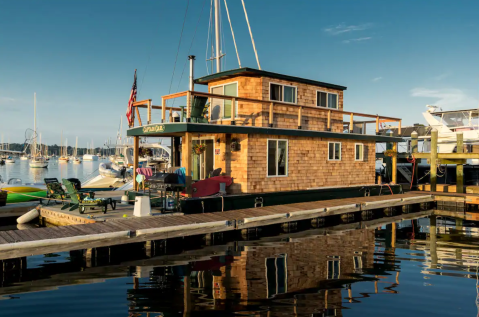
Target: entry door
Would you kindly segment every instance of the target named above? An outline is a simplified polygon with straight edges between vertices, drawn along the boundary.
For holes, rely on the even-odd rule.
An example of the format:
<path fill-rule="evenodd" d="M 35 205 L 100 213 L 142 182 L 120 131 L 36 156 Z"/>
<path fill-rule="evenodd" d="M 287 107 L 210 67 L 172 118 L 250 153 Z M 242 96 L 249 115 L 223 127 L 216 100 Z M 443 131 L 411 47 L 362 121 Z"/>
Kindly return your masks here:
<path fill-rule="evenodd" d="M 214 144 L 213 140 L 210 139 L 206 140 L 193 140 L 192 142 L 193 146 L 200 143 L 205 144 L 206 148 L 205 152 L 200 155 L 193 154 L 192 163 L 193 179 L 196 180 L 204 179 L 213 171 L 214 167 Z"/>

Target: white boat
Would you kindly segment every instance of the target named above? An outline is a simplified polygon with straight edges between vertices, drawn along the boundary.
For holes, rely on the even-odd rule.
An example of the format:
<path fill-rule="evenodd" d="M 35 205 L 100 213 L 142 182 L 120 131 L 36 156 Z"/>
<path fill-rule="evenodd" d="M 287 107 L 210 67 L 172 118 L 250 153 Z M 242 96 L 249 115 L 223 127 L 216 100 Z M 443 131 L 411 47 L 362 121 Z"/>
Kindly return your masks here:
<path fill-rule="evenodd" d="M 48 161 L 47 161 L 42 157 L 36 157 L 31 159 L 29 164 L 31 168 L 47 168 L 48 166 Z"/>
<path fill-rule="evenodd" d="M 73 164 L 80 164 L 83 162 L 78 158 L 77 157 L 73 159 Z"/>
<path fill-rule="evenodd" d="M 76 137 L 76 143 L 74 151 L 72 158 L 73 162 L 73 164 L 80 164 L 83 162 L 78 158 L 77 154 L 78 144 L 78 137 Z"/>
<path fill-rule="evenodd" d="M 113 163 L 109 162 L 105 163 L 100 163 L 99 168 L 99 174 L 105 177 L 118 178 L 122 178 L 122 179 L 127 177 L 127 171 L 126 167 L 121 167 Z"/>
<path fill-rule="evenodd" d="M 5 161 L 7 163 L 15 163 L 15 159 L 13 157 L 9 156 Z"/>
<path fill-rule="evenodd" d="M 83 161 L 98 161 L 98 156 L 93 154 L 84 154 L 83 157 Z"/>
<path fill-rule="evenodd" d="M 30 159 L 26 156 L 20 156 L 20 160 L 27 160 Z"/>

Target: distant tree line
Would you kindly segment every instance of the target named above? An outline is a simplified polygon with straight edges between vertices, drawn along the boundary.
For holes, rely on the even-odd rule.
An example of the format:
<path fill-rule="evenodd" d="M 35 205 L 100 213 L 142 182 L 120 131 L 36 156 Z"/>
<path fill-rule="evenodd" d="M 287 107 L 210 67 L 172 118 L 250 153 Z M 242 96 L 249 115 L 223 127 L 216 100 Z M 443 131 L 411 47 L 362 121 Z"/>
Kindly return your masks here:
<path fill-rule="evenodd" d="M 14 151 L 24 151 L 25 144 L 14 143 L 10 143 L 8 146 L 6 143 L 2 145 L 0 142 L 0 149 L 8 149 Z M 56 144 L 52 145 L 48 145 L 48 155 L 50 155 L 54 154 L 59 155 L 60 153 L 60 146 Z M 97 147 L 93 150 L 94 154 L 98 153 L 102 153 L 102 151 L 109 151 L 106 153 L 110 153 L 109 150 L 113 153 L 114 149 L 110 149 L 110 150 L 104 148 Z M 77 151 L 77 155 L 82 155 L 87 153 L 91 150 L 90 149 L 84 148 L 78 148 Z M 74 151 L 74 147 L 69 146 L 68 145 L 67 150 L 68 155 L 72 155 Z M 26 153 L 30 155 L 31 151 L 30 146 L 27 145 L 27 148 Z M 44 149 L 45 144 L 42 144 L 42 145 Z"/>

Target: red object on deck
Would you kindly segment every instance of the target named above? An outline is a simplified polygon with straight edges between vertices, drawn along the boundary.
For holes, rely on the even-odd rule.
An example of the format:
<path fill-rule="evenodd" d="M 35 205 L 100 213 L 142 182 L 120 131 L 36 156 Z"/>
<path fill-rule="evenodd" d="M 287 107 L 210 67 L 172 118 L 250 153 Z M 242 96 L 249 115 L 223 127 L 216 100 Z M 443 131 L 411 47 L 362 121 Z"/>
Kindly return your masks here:
<path fill-rule="evenodd" d="M 233 181 L 232 177 L 226 176 L 216 176 L 196 182 L 196 183 L 192 184 L 192 190 L 193 188 L 192 197 L 201 197 L 214 195 L 220 191 L 220 183 L 225 183 L 227 187 L 231 185 Z"/>

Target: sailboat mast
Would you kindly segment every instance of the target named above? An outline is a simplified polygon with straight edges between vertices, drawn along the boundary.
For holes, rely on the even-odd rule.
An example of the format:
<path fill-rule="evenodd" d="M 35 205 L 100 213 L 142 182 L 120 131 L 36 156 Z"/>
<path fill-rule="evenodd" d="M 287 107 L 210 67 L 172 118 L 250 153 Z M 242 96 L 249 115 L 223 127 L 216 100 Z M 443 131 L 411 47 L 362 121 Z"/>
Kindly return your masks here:
<path fill-rule="evenodd" d="M 216 48 L 215 46 L 216 52 L 215 51 L 216 67 L 216 71 L 217 73 L 221 72 L 221 63 L 220 58 L 221 60 L 220 41 L 220 32 L 219 13 L 220 13 L 219 0 L 214 0 L 215 6 L 215 42 Z"/>

